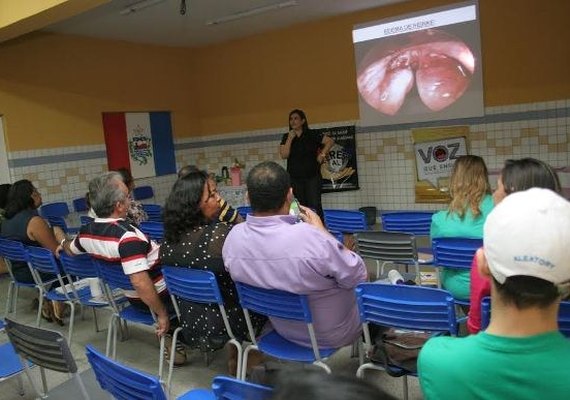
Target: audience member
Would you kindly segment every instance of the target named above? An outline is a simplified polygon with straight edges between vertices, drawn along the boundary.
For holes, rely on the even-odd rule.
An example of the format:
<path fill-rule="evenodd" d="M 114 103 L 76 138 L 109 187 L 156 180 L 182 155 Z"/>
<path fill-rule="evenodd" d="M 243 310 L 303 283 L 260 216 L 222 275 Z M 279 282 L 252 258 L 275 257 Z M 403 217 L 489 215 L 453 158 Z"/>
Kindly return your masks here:
<path fill-rule="evenodd" d="M 249 215 L 245 223 L 236 225 L 227 236 L 222 252 L 225 265 L 233 280 L 259 287 L 282 290 L 307 295 L 311 306 L 316 336 L 320 347 L 337 347 L 352 344 L 358 337 L 362 329 L 353 290 L 358 283 L 366 281 L 367 277 L 366 267 L 360 256 L 347 249 L 327 231 L 318 215 L 307 207 L 301 206 L 303 223 L 297 223 L 296 217 L 288 214 L 293 197 L 293 193 L 287 172 L 275 162 L 263 162 L 252 169 L 247 179 L 248 194 L 253 214 Z M 311 346 L 305 324 L 271 317 L 272 326 L 285 338 L 301 345 Z"/>
<path fill-rule="evenodd" d="M 481 157 L 472 155 L 458 157 L 455 163 L 450 180 L 449 189 L 451 201 L 447 209 L 433 214 L 430 234 L 431 238 L 448 237 L 482 238 L 483 234 L 483 225 L 487 216 L 493 207 L 493 203 L 486 165 Z M 469 299 L 470 277 L 469 271 L 442 268 L 441 275 L 442 286 L 449 291 L 456 299 Z"/>
<path fill-rule="evenodd" d="M 283 373 L 278 376 L 278 380 L 274 388 L 274 395 L 270 398 L 273 400 L 314 400 L 318 399 L 335 400 L 395 400 L 395 398 L 383 392 L 378 388 L 369 382 L 351 376 L 336 374 L 326 374 L 319 371 L 303 370 L 296 372 L 289 372 Z"/>
<path fill-rule="evenodd" d="M 127 212 L 126 221 L 131 224 L 137 227 L 139 226 L 141 222 L 148 220 L 148 216 L 144 210 L 141 202 L 134 199 L 133 195 L 133 191 L 135 187 L 134 180 L 129 169 L 125 168 L 119 168 L 117 171 L 121 176 L 126 186 L 127 186 L 130 199 L 130 204 L 129 208 Z"/>
<path fill-rule="evenodd" d="M 218 221 L 222 222 L 226 222 L 231 224 L 243 222 L 244 220 L 239 214 L 237 210 L 231 207 L 225 199 L 223 199 L 218 193 L 218 201 L 220 205 L 219 211 L 217 215 Z M 197 167 L 193 165 L 187 165 L 178 170 L 178 178 L 184 177 L 190 173 L 200 171 Z"/>
<path fill-rule="evenodd" d="M 497 187 L 493 195 L 494 204 L 497 205 L 508 195 L 515 192 L 522 191 L 535 187 L 545 188 L 560 193 L 561 189 L 558 177 L 555 171 L 547 164 L 539 160 L 532 158 L 524 158 L 519 160 L 507 160 L 497 182 Z M 481 302 L 482 298 L 490 295 L 491 284 L 489 279 L 479 273 L 477 263 L 477 257 L 474 257 L 470 275 L 470 305 L 469 316 L 467 326 L 470 333 L 475 333 L 479 332 L 481 324 Z"/>
<path fill-rule="evenodd" d="M 37 210 L 42 204 L 42 197 L 40 193 L 29 180 L 24 179 L 16 182 L 9 189 L 5 212 L 5 219 L 1 225 L 1 236 L 8 239 L 20 241 L 28 246 L 43 247 L 55 253 L 59 242 L 65 238 L 65 233 L 58 227 L 50 228 L 47 221 L 40 217 Z M 43 304 L 41 316 L 48 321 L 55 320 L 58 324 L 63 325 L 64 304 L 57 302 L 52 303 L 46 300 Z M 35 283 L 30 267 L 24 262 L 11 262 L 12 272 L 17 281 L 25 283 Z M 42 280 L 47 281 L 55 278 L 53 274 L 40 273 Z"/>
<path fill-rule="evenodd" d="M 570 240 L 570 203 L 549 189 L 533 188 L 508 195 L 489 215 L 484 226 L 484 248 L 477 251 L 477 262 L 480 273 L 491 278 L 491 321 L 487 331 L 463 338 L 441 337 L 431 339 L 424 345 L 418 360 L 420 382 L 425 399 L 533 399 L 546 398 L 554 400 L 567 399 L 570 392 L 570 343 L 558 330 L 557 320 L 561 294 L 568 293 L 570 282 L 570 268 L 568 262 L 568 244 Z"/>
<path fill-rule="evenodd" d="M 225 307 L 233 333 L 241 341 L 247 339 L 247 327 L 238 300 L 235 286 L 229 274 L 225 269 L 222 257 L 222 247 L 228 233 L 234 225 L 216 221 L 220 208 L 220 200 L 215 183 L 206 172 L 195 169 L 177 179 L 166 201 L 164 212 L 164 220 L 165 238 L 161 245 L 160 256 L 162 264 L 209 271 L 214 273 L 221 291 Z M 224 324 L 217 305 L 192 303 L 180 300 L 181 321 L 182 331 L 186 344 L 199 348 L 204 352 L 213 351 L 223 347 L 229 338 L 226 334 Z M 254 328 L 259 331 L 266 321 L 264 317 L 253 315 Z M 237 353 L 233 352 L 229 361 L 231 373 L 235 374 L 234 370 L 237 365 Z M 230 349 L 235 350 L 235 346 L 229 346 Z"/>
<path fill-rule="evenodd" d="M 7 202 L 9 190 L 11 186 L 11 184 L 1 184 L 0 187 L 0 225 L 5 218 L 5 210 Z"/>
<path fill-rule="evenodd" d="M 131 200 L 128 189 L 119 172 L 109 172 L 91 180 L 89 184 L 89 200 L 97 216 L 93 223 L 82 226 L 77 237 L 63 242 L 62 247 L 69 253 L 73 254 L 88 253 L 95 258 L 109 262 L 121 262 L 125 275 L 128 275 L 136 291 L 125 293 L 133 306 L 145 311 L 152 310 L 157 316 L 157 333 L 160 337 L 170 329 L 169 314 L 166 305 L 171 304 L 160 269 L 159 260 L 159 246 L 150 240 L 137 228 L 126 221 L 127 213 L 130 207 Z"/>

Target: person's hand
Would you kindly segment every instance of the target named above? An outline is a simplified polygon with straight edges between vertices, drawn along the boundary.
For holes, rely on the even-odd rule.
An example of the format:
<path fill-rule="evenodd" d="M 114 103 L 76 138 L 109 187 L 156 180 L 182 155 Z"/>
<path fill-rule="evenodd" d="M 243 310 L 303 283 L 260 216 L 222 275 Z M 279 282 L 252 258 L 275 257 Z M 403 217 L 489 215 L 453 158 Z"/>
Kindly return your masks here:
<path fill-rule="evenodd" d="M 288 139 L 292 141 L 297 135 L 295 131 L 296 130 L 291 129 L 288 134 Z"/>
<path fill-rule="evenodd" d="M 327 157 L 325 153 L 321 152 L 317 155 L 317 160 L 319 164 L 323 164 L 326 160 Z"/>
<path fill-rule="evenodd" d="M 301 212 L 299 215 L 302 221 L 309 224 L 326 231 L 326 229 L 322 221 L 318 215 L 311 209 L 307 207 L 300 205 Z"/>
<path fill-rule="evenodd" d="M 157 322 L 156 333 L 158 337 L 161 337 L 167 333 L 169 329 L 170 325 L 170 321 L 167 313 L 163 313 L 165 314 L 157 315 Z"/>

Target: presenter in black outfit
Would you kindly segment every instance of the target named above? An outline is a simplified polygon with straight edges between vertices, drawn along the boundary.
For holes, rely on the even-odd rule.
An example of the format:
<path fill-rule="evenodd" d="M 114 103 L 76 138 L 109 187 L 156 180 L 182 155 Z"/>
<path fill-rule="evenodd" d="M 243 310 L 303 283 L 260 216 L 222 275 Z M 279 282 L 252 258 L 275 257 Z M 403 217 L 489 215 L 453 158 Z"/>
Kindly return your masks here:
<path fill-rule="evenodd" d="M 295 109 L 289 113 L 289 132 L 284 134 L 281 141 L 279 151 L 282 159 L 287 159 L 287 170 L 290 176 L 294 194 L 301 204 L 315 210 L 324 221 L 321 200 L 321 182 L 320 165 L 326 161 L 328 152 L 334 144 L 333 140 L 328 136 L 313 131 L 309 129 L 305 113 L 301 110 Z"/>

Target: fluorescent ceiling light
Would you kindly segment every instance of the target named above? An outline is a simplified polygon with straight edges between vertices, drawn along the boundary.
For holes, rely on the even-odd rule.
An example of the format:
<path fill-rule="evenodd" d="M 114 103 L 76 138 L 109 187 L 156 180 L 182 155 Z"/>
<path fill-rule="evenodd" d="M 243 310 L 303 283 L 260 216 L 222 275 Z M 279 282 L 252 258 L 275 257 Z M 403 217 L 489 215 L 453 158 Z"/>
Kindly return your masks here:
<path fill-rule="evenodd" d="M 252 16 L 268 12 L 285 8 L 298 5 L 298 0 L 292 0 L 290 1 L 286 1 L 270 5 L 253 8 L 224 16 L 219 18 L 208 21 L 206 23 L 207 26 L 216 25 Z"/>
<path fill-rule="evenodd" d="M 164 1 L 165 0 L 143 0 L 129 5 L 120 11 L 121 16 L 122 15 L 128 15 L 149 7 L 153 6 Z"/>

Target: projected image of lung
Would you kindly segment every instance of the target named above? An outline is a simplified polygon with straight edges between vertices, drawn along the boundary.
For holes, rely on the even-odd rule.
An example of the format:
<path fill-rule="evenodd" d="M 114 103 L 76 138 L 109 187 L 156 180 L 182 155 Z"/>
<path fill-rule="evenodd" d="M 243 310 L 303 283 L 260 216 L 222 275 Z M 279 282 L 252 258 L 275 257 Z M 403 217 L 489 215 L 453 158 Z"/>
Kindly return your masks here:
<path fill-rule="evenodd" d="M 359 93 L 370 106 L 387 115 L 394 115 L 400 110 L 409 92 L 415 87 L 424 105 L 433 111 L 439 111 L 449 106 L 462 96 L 468 87 L 475 68 L 475 59 L 471 50 L 463 41 L 444 32 L 434 29 L 424 30 L 393 39 L 393 43 L 380 43 L 370 51 L 361 63 L 357 79 Z"/>
<path fill-rule="evenodd" d="M 441 120 L 483 115 L 483 97 L 479 33 L 475 5 L 420 14 L 384 23 L 374 23 L 364 28 L 356 28 L 353 33 L 357 66 L 357 85 L 360 101 L 361 124 L 365 126 Z"/>

